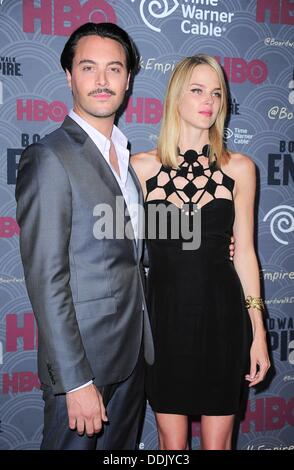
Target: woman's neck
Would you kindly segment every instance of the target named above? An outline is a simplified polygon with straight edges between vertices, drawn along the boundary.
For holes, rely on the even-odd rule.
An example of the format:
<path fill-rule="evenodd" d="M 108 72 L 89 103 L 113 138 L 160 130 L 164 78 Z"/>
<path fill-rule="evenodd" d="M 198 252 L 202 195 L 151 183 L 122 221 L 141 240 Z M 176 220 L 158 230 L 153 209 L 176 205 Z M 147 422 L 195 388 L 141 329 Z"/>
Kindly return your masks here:
<path fill-rule="evenodd" d="M 197 130 L 193 129 L 193 132 L 181 131 L 180 137 L 179 140 L 179 148 L 181 153 L 185 153 L 187 150 L 192 149 L 200 153 L 204 145 L 208 144 L 209 142 L 209 134 L 208 130 L 204 130 L 198 129 Z"/>

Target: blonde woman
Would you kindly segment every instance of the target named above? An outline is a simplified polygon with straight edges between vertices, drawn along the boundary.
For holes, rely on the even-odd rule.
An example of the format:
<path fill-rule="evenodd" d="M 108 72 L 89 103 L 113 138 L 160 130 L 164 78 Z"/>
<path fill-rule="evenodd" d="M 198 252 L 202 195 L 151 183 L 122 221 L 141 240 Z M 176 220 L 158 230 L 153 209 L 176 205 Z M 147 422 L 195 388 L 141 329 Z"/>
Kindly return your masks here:
<path fill-rule="evenodd" d="M 131 160 L 142 186 L 145 197 L 146 229 L 150 266 L 148 282 L 148 304 L 155 344 L 155 364 L 147 367 L 147 397 L 156 417 L 160 449 L 182 450 L 187 448 L 188 415 L 201 415 L 201 449 L 230 449 L 234 418 L 239 409 L 241 396 L 247 380 L 250 388 L 263 380 L 270 365 L 262 314 L 263 304 L 260 296 L 259 273 L 253 241 L 255 183 L 255 165 L 248 156 L 227 151 L 224 147 L 222 138 L 227 109 L 227 91 L 222 69 L 213 57 L 202 54 L 181 60 L 173 72 L 167 89 L 162 123 L 157 150 L 136 155 Z M 196 249 L 183 249 L 183 238 L 171 236 L 175 219 L 170 215 L 166 219 L 168 237 L 160 237 L 159 229 L 150 237 L 155 222 L 150 217 L 159 206 L 173 209 L 182 220 L 186 214 L 190 225 L 201 213 L 200 246 Z M 229 259 L 229 246 L 231 234 L 235 237 L 234 263 Z"/>

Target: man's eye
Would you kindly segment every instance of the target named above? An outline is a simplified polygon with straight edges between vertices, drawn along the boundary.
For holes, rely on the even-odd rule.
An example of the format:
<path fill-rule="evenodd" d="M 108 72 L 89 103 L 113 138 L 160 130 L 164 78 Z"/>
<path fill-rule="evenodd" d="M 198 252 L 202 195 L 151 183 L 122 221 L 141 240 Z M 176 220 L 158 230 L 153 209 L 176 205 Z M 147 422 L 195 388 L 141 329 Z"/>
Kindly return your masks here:
<path fill-rule="evenodd" d="M 81 69 L 84 71 L 90 71 L 94 68 L 91 66 L 85 66 Z"/>

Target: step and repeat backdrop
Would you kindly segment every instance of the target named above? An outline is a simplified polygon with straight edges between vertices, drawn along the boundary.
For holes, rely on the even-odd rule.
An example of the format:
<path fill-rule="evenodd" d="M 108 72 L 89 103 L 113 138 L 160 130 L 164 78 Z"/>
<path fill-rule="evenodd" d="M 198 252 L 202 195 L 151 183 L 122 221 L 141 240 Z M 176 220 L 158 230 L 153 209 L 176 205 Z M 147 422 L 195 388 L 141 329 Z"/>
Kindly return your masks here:
<path fill-rule="evenodd" d="M 250 391 L 246 411 L 241 421 L 237 438 L 237 449 L 294 449 L 294 194 L 293 190 L 294 168 L 294 0 L 0 0 L 0 320 L 0 449 L 38 449 L 42 434 L 42 402 L 36 366 L 37 331 L 32 310 L 26 292 L 18 245 L 19 231 L 15 218 L 15 204 L 14 193 L 19 159 L 23 149 L 60 125 L 71 106 L 71 96 L 58 58 L 68 35 L 82 23 L 108 21 L 116 23 L 126 29 L 136 42 L 141 56 L 141 70 L 135 79 L 133 93 L 118 124 L 130 140 L 132 152 L 155 148 L 162 112 L 162 103 L 168 79 L 175 65 L 182 57 L 202 52 L 215 56 L 225 70 L 230 88 L 230 118 L 224 136 L 229 148 L 253 157 L 258 169 L 257 245 L 261 269 L 260 273 L 267 310 L 267 326 L 273 364 L 271 374 L 262 389 Z M 152 410 L 147 408 L 140 449 L 157 449 L 157 436 Z M 192 447 L 199 449 L 199 422 L 194 420 L 191 424 Z"/>

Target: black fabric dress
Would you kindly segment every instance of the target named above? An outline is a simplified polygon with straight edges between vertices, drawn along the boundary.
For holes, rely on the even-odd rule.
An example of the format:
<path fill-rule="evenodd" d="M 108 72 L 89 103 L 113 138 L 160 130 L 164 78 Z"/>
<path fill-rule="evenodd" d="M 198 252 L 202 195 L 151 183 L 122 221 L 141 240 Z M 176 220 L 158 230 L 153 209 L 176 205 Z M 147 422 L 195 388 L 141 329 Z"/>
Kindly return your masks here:
<path fill-rule="evenodd" d="M 155 345 L 155 361 L 153 366 L 147 365 L 146 389 L 149 402 L 155 412 L 191 415 L 229 415 L 238 412 L 242 392 L 245 388 L 244 375 L 249 372 L 249 352 L 252 339 L 251 324 L 244 300 L 243 290 L 233 264 L 229 257 L 229 247 L 234 217 L 233 187 L 235 182 L 214 164 L 209 165 L 208 154 L 209 147 L 205 146 L 200 156 L 194 151 L 186 152 L 178 169 L 168 169 L 162 166 L 157 174 L 147 181 L 147 195 L 145 203 L 146 223 L 146 235 L 149 258 L 148 291 L 147 299 Z M 183 239 L 181 235 L 176 238 L 172 232 L 172 216 L 162 217 L 162 213 L 154 218 L 154 211 L 161 206 L 175 210 L 179 218 L 187 216 L 191 225 L 192 212 L 201 206 L 201 243 L 198 249 L 183 249 Z M 162 219 L 167 228 L 167 234 L 163 233 Z M 159 231 L 159 219 L 161 218 L 161 227 Z"/>

